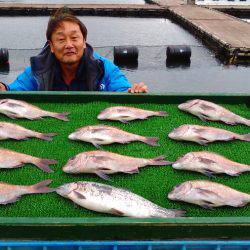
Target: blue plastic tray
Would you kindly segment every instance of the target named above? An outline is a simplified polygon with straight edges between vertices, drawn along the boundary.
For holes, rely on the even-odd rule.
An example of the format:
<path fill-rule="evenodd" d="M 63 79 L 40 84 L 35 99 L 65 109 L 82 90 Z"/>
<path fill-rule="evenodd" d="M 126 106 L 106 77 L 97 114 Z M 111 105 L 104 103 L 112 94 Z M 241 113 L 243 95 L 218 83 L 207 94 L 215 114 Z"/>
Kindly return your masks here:
<path fill-rule="evenodd" d="M 0 241 L 0 250 L 250 250 L 250 241 L 59 241 L 49 241 L 51 242 L 43 241 Z"/>

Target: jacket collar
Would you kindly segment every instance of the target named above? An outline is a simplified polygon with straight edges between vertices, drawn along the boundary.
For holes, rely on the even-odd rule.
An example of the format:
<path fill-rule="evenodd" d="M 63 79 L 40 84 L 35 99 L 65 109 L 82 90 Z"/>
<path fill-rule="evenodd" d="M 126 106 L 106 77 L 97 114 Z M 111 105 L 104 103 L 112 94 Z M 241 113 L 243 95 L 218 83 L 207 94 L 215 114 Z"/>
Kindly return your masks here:
<path fill-rule="evenodd" d="M 90 44 L 86 44 L 86 47 L 84 51 L 83 59 L 83 63 L 82 67 L 84 67 L 86 74 L 85 79 L 85 83 L 87 87 L 88 90 L 91 91 L 96 90 L 96 83 L 103 77 L 104 73 L 104 67 L 102 62 L 94 58 L 93 53 L 93 49 Z M 48 42 L 46 42 L 43 48 L 40 53 L 36 56 L 30 58 L 31 69 L 33 74 L 38 77 L 45 74 L 46 76 L 50 72 L 54 70 L 55 70 L 55 65 L 57 60 L 53 53 L 51 52 L 50 47 Z"/>

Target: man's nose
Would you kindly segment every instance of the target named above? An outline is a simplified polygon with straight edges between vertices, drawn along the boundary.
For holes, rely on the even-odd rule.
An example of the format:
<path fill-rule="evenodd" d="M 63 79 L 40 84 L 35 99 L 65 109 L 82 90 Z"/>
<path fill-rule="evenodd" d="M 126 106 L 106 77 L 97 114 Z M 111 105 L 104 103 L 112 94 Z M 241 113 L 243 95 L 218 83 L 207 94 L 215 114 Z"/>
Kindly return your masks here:
<path fill-rule="evenodd" d="M 65 40 L 67 41 L 66 42 L 65 47 L 68 48 L 72 48 L 73 46 L 73 44 L 70 38 L 69 38 Z"/>

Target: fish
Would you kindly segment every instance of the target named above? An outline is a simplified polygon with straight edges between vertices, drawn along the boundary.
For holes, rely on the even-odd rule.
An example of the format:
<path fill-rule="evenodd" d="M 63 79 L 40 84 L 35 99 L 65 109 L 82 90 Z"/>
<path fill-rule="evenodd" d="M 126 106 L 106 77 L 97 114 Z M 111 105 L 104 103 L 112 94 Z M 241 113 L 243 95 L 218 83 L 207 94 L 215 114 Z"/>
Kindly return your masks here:
<path fill-rule="evenodd" d="M 123 123 L 127 123 L 132 120 L 141 119 L 141 120 L 146 119 L 151 116 L 160 116 L 164 117 L 168 115 L 167 112 L 163 111 L 153 111 L 135 108 L 133 107 L 119 106 L 115 106 L 117 107 L 112 107 L 104 109 L 97 117 L 100 120 L 108 120 L 119 121 Z"/>
<path fill-rule="evenodd" d="M 40 109 L 40 108 L 23 101 L 11 99 L 1 99 L 0 102 L 0 113 L 1 113 L 13 119 L 20 118 L 25 118 L 31 120 L 40 119 L 43 117 L 52 117 L 61 120 L 66 121 L 70 120 L 67 118 L 68 112 L 58 113 L 48 111 Z"/>
<path fill-rule="evenodd" d="M 244 172 L 250 171 L 250 165 L 242 164 L 232 161 L 226 158 L 225 157 L 215 153 L 205 151 L 201 151 L 199 152 L 190 152 L 181 157 L 175 162 L 172 165 L 173 168 L 179 170 L 186 170 L 199 172 L 211 177 L 215 174 L 226 174 L 232 176 L 237 176 Z"/>
<path fill-rule="evenodd" d="M 242 117 L 234 113 L 223 107 L 211 102 L 199 99 L 193 99 L 195 100 L 190 100 L 186 102 L 179 105 L 177 106 L 180 110 L 188 112 L 198 117 L 203 121 L 208 121 L 206 120 L 215 121 L 221 121 L 225 123 L 230 125 L 243 124 L 249 126 L 250 126 L 250 120 Z"/>
<path fill-rule="evenodd" d="M 45 172 L 50 173 L 54 171 L 49 168 L 50 163 L 51 164 L 55 164 L 59 163 L 55 160 L 46 159 L 35 157 L 25 154 L 2 148 L 0 148 L 0 169 L 10 169 L 22 167 L 24 165 L 28 163 L 32 163 Z"/>
<path fill-rule="evenodd" d="M 190 141 L 198 143 L 202 145 L 206 145 L 211 142 L 218 141 L 227 141 L 236 140 L 236 139 L 249 142 L 250 140 L 250 133 L 246 134 L 237 134 L 226 130 L 213 127 L 194 125 L 189 125 L 185 124 L 175 129 L 169 133 L 168 137 L 172 139 L 179 140 Z"/>
<path fill-rule="evenodd" d="M 139 173 L 139 168 L 144 167 L 148 165 L 169 165 L 173 162 L 166 161 L 164 156 L 162 156 L 150 159 L 140 158 L 131 157 L 105 151 L 87 151 L 89 152 L 84 152 L 77 155 L 69 159 L 65 166 L 62 168 L 64 172 L 73 174 L 82 173 L 95 173 L 100 177 L 107 180 L 109 178 L 107 174 L 112 174 L 120 172 L 130 174 Z"/>
<path fill-rule="evenodd" d="M 92 126 L 86 126 L 78 129 L 74 132 L 69 135 L 68 138 L 72 140 L 78 140 L 92 143 L 96 148 L 100 148 L 100 145 L 105 145 L 113 143 L 123 143 L 121 144 L 129 143 L 133 141 L 140 141 L 152 146 L 158 146 L 157 142 L 159 138 L 151 137 L 146 137 L 130 133 L 127 132 L 122 130 L 115 127 L 103 125 L 96 125 Z"/>
<path fill-rule="evenodd" d="M 20 199 L 22 195 L 30 194 L 47 193 L 54 192 L 55 190 L 48 187 L 47 186 L 53 181 L 49 180 L 46 180 L 30 186 L 15 185 L 7 184 L 9 183 L 0 182 L 0 204 L 3 205 L 13 203 Z"/>
<path fill-rule="evenodd" d="M 18 125 L 11 123 L 4 122 L 0 122 L 0 140 L 10 139 L 19 140 L 25 140 L 32 137 L 38 138 L 44 140 L 51 141 L 53 136 L 58 135 L 55 133 L 42 133 L 30 130 Z"/>
<path fill-rule="evenodd" d="M 226 206 L 238 207 L 242 207 L 246 205 L 246 204 L 250 202 L 250 195 L 236 190 L 222 184 L 217 183 L 209 181 L 199 180 L 192 181 L 187 181 L 174 187 L 172 191 L 168 195 L 168 199 L 178 201 L 182 201 L 195 204 L 207 209 L 211 209 L 215 207 Z"/>
<path fill-rule="evenodd" d="M 68 183 L 61 186 L 56 189 L 56 192 L 63 197 L 67 198 L 71 200 L 78 205 L 87 209 L 98 212 L 111 214 L 121 216 L 125 216 L 139 218 L 169 218 L 180 217 L 185 216 L 185 211 L 181 210 L 169 209 L 164 208 L 157 205 L 146 199 L 127 190 L 99 183 L 93 182 L 87 182 L 83 181 L 79 182 Z"/>

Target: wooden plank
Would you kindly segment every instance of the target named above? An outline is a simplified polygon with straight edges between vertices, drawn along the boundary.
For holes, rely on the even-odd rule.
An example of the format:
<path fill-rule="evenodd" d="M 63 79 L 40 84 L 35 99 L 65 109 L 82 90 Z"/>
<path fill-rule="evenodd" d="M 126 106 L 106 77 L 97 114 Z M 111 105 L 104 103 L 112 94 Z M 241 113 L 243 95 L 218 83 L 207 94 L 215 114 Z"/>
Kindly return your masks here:
<path fill-rule="evenodd" d="M 181 6 L 179 7 L 171 7 L 170 9 L 187 20 L 200 29 L 224 43 L 228 44 L 232 47 L 241 47 L 250 48 L 250 24 L 238 19 L 220 12 L 205 8 L 196 6 Z"/>
<path fill-rule="evenodd" d="M 192 22 L 196 25 L 201 27 L 207 32 L 213 36 L 218 38 L 220 40 L 226 44 L 230 44 L 231 47 L 240 48 L 249 48 L 250 50 L 250 24 L 246 23 L 247 22 L 240 23 L 233 21 L 223 20 L 219 22 L 216 20 L 212 20 L 208 21 L 204 20 L 195 20 Z"/>
<path fill-rule="evenodd" d="M 134 9 L 161 9 L 162 7 L 157 5 L 143 4 L 67 4 L 67 7 L 74 9 L 84 8 L 85 9 Z M 65 6 L 65 4 L 36 4 L 18 3 L 0 3 L 0 8 L 18 8 L 43 9 L 47 8 L 52 9 L 56 9 Z"/>

